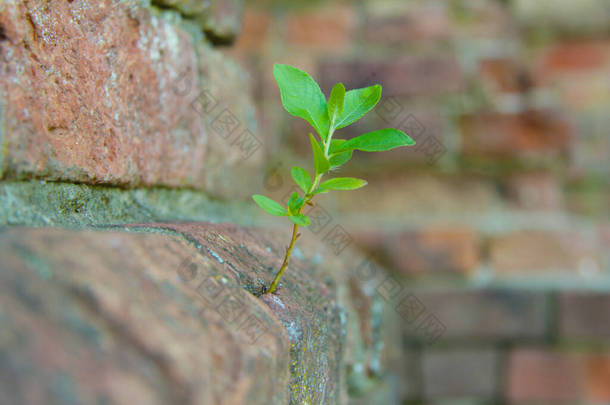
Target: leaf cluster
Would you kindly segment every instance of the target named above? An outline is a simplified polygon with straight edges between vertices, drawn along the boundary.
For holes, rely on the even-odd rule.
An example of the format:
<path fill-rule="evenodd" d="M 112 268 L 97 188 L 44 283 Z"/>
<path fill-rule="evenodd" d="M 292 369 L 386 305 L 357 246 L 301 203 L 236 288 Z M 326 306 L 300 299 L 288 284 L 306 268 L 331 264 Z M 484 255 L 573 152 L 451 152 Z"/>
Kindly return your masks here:
<path fill-rule="evenodd" d="M 313 155 L 313 175 L 303 168 L 296 166 L 291 169 L 292 178 L 304 194 L 293 192 L 285 206 L 267 197 L 258 194 L 253 196 L 254 201 L 263 209 L 270 214 L 278 216 L 288 216 L 293 223 L 300 226 L 306 226 L 310 224 L 309 218 L 301 212 L 315 195 L 333 190 L 355 190 L 367 184 L 365 180 L 348 177 L 337 177 L 321 182 L 322 176 L 330 171 L 348 162 L 352 157 L 355 150 L 367 152 L 378 152 L 390 150 L 398 147 L 415 145 L 414 141 L 402 131 L 391 128 L 382 129 L 366 133 L 348 140 L 344 139 L 332 139 L 335 131 L 356 122 L 375 107 L 380 100 L 382 89 L 380 85 L 376 85 L 347 91 L 342 83 L 335 84 L 327 101 L 319 86 L 308 73 L 289 65 L 275 64 L 273 73 L 280 90 L 282 103 L 287 112 L 294 116 L 304 119 L 313 127 L 317 136 L 309 134 Z"/>

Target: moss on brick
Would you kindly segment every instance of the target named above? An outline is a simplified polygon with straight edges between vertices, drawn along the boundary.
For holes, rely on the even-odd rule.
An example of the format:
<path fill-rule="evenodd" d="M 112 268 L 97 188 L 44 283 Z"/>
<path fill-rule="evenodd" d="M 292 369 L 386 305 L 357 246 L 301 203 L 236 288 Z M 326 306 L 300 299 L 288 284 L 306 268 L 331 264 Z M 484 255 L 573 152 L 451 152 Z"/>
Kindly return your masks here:
<path fill-rule="evenodd" d="M 39 181 L 19 182 L 0 182 L 0 225 L 55 226 L 74 228 L 154 221 L 191 221 L 219 222 L 228 221 L 243 224 L 252 224 L 252 212 L 250 207 L 244 203 L 231 203 L 212 199 L 201 192 L 185 189 L 150 188 L 134 189 L 127 189 L 79 184 L 43 182 Z"/>

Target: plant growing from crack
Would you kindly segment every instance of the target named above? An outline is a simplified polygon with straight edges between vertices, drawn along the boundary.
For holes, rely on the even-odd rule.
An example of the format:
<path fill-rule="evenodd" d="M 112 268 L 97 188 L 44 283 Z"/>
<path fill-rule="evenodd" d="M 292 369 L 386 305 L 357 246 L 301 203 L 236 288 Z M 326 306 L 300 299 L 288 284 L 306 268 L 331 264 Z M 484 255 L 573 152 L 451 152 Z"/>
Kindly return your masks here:
<path fill-rule="evenodd" d="M 285 207 L 281 204 L 260 194 L 253 195 L 253 200 L 267 213 L 277 216 L 287 216 L 293 223 L 292 237 L 285 253 L 284 259 L 272 283 L 265 293 L 273 293 L 277 288 L 280 279 L 287 267 L 295 244 L 299 237 L 298 228 L 308 226 L 311 220 L 302 212 L 306 205 L 313 205 L 312 200 L 317 194 L 326 193 L 332 190 L 355 190 L 367 184 L 365 180 L 347 177 L 336 177 L 322 182 L 322 177 L 330 171 L 337 168 L 350 160 L 354 150 L 369 152 L 380 152 L 403 146 L 410 146 L 416 143 L 402 131 L 391 128 L 377 130 L 349 139 L 333 139 L 336 130 L 343 128 L 353 123 L 373 109 L 380 99 L 382 87 L 378 85 L 347 91 L 342 83 L 335 84 L 327 101 L 318 84 L 307 73 L 289 65 L 274 64 L 273 74 L 280 89 L 282 103 L 287 112 L 294 116 L 305 119 L 317 132 L 317 138 L 310 132 L 309 136 L 313 152 L 314 173 L 313 177 L 303 168 L 296 166 L 291 169 L 292 177 L 303 193 L 293 192 L 290 196 Z"/>

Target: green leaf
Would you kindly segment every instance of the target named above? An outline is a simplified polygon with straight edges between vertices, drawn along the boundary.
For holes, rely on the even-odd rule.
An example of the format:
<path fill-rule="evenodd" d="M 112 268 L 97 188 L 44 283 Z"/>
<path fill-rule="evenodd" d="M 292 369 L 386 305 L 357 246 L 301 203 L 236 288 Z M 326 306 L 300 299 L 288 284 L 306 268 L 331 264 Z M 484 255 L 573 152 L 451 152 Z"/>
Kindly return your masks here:
<path fill-rule="evenodd" d="M 302 226 L 306 226 L 310 225 L 310 220 L 306 215 L 302 214 L 297 214 L 299 215 L 290 215 L 289 217 L 291 221 L 297 225 Z"/>
<path fill-rule="evenodd" d="M 334 126 L 337 129 L 345 127 L 358 120 L 372 109 L 378 102 L 381 96 L 382 87 L 379 85 L 375 85 L 364 88 L 351 90 L 346 93 L 345 96 L 343 111 L 335 121 Z"/>
<path fill-rule="evenodd" d="M 330 164 L 319 144 L 310 132 L 310 139 L 312 146 L 314 158 L 314 165 L 316 174 L 322 174 L 327 172 L 330 168 Z"/>
<path fill-rule="evenodd" d="M 328 113 L 329 121 L 332 123 L 342 114 L 344 106 L 345 92 L 345 88 L 342 83 L 338 83 L 332 88 L 328 103 Z"/>
<path fill-rule="evenodd" d="M 403 132 L 399 130 L 391 128 L 387 128 L 367 133 L 351 139 L 339 146 L 337 152 L 352 150 L 359 150 L 369 152 L 387 151 L 402 146 L 410 146 L 415 144 L 415 141 L 408 136 Z"/>
<path fill-rule="evenodd" d="M 329 149 L 329 155 L 330 153 L 329 162 L 332 167 L 337 167 L 344 164 L 352 158 L 353 150 L 346 151 L 342 152 L 335 152 L 340 146 L 347 141 L 343 139 L 332 139 Z"/>
<path fill-rule="evenodd" d="M 345 177 L 335 178 L 326 181 L 321 184 L 315 192 L 316 194 L 329 191 L 330 190 L 352 190 L 360 188 L 366 185 L 367 181 L 361 179 Z"/>
<path fill-rule="evenodd" d="M 293 115 L 307 120 L 323 139 L 327 138 L 329 127 L 328 116 L 326 99 L 319 86 L 312 77 L 305 72 L 292 66 L 281 64 L 274 64 L 273 74 L 280 89 L 282 103 L 287 112 Z"/>
<path fill-rule="evenodd" d="M 293 192 L 290 197 L 288 201 L 288 206 L 289 214 L 292 215 L 297 215 L 302 206 L 304 205 L 305 201 L 303 198 L 301 198 L 297 192 Z"/>
<path fill-rule="evenodd" d="M 285 209 L 282 205 L 267 197 L 259 194 L 252 195 L 252 199 L 264 210 L 268 213 L 272 215 L 279 216 L 284 216 L 288 215 Z"/>
<path fill-rule="evenodd" d="M 306 193 L 308 192 L 312 184 L 311 178 L 307 171 L 300 167 L 296 166 L 291 169 L 291 174 L 293 179 L 300 188 Z"/>

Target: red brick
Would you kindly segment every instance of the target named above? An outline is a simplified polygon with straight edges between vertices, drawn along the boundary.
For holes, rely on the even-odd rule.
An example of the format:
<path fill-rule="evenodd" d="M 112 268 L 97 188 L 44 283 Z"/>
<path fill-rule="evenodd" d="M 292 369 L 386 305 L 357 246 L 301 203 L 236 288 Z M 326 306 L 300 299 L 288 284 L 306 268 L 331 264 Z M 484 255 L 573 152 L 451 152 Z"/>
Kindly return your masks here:
<path fill-rule="evenodd" d="M 541 61 L 540 74 L 541 77 L 547 77 L 551 75 L 566 73 L 585 73 L 590 71 L 607 67 L 610 62 L 610 43 L 599 41 L 573 41 L 569 42 L 561 42 L 551 47 L 543 56 Z"/>
<path fill-rule="evenodd" d="M 467 275 L 473 271 L 479 264 L 479 243 L 477 234 L 474 230 L 465 228 L 434 228 L 419 231 L 405 232 L 387 239 L 391 268 L 395 268 L 407 275 L 428 275 L 445 272 Z"/>
<path fill-rule="evenodd" d="M 554 402 L 577 401 L 582 398 L 584 389 L 582 371 L 579 366 L 578 360 L 570 356 L 560 353 L 555 353 L 546 351 L 521 349 L 511 353 L 508 368 L 508 399 L 513 403 L 541 401 Z"/>
<path fill-rule="evenodd" d="M 558 177 L 555 173 L 541 172 L 528 172 L 512 175 L 507 181 L 509 201 L 515 204 L 517 208 L 529 210 L 560 210 L 563 206 L 563 193 L 559 183 Z"/>
<path fill-rule="evenodd" d="M 579 274 L 584 277 L 596 277 L 602 267 L 597 239 L 595 234 L 586 230 L 575 230 L 553 231 L 531 230 L 518 231 L 491 238 L 490 243 L 490 266 L 501 276 L 520 274 L 530 274 L 534 272 L 553 274 L 564 273 Z"/>
<path fill-rule="evenodd" d="M 367 41 L 377 46 L 386 44 L 391 45 L 412 44 L 413 41 L 438 41 L 450 38 L 452 25 L 447 8 L 444 3 L 428 4 L 413 4 L 403 4 L 402 13 L 384 13 L 380 15 L 375 13 L 367 15 L 364 27 L 364 36 Z"/>
<path fill-rule="evenodd" d="M 490 400 L 495 398 L 498 385 L 497 377 L 500 364 L 498 354 L 492 350 L 486 349 L 463 349 L 425 351 L 423 358 L 423 369 L 424 393 L 425 399 L 432 400 L 448 399 L 455 400 L 463 399 Z"/>
<path fill-rule="evenodd" d="M 385 375 L 387 360 L 400 361 L 400 331 L 393 305 L 376 299 L 367 282 L 352 271 L 365 258 L 354 251 L 337 256 L 325 250 L 314 236 L 306 233 L 299 241 L 299 248 L 275 295 L 254 296 L 272 277 L 282 258 L 287 234 L 273 229 L 246 229 L 233 224 L 169 223 L 130 225 L 131 233 L 122 227 L 111 231 L 73 231 L 57 229 L 3 229 L 0 233 L 0 351 L 0 396 L 2 404 L 98 403 L 101 397 L 114 404 L 144 403 L 149 404 L 267 404 L 340 403 L 346 389 L 345 371 L 358 365 L 365 382 L 371 375 Z"/>
<path fill-rule="evenodd" d="M 581 339 L 602 341 L 610 338 L 610 294 L 606 293 L 582 292 L 563 292 L 559 298 L 559 325 L 560 337 L 563 339 Z"/>
<path fill-rule="evenodd" d="M 552 403 L 558 402 L 587 403 L 607 403 L 610 399 L 610 389 L 608 384 L 610 373 L 610 354 L 552 351 L 547 349 L 520 349 L 512 352 L 509 360 L 507 396 L 511 403 L 531 403 L 535 402 Z"/>
<path fill-rule="evenodd" d="M 542 338 L 546 332 L 546 320 L 548 312 L 547 298 L 541 293 L 512 290 L 486 289 L 487 290 L 457 291 L 457 290 L 433 292 L 418 291 L 416 294 L 425 309 L 425 313 L 433 314 L 446 328 L 443 339 L 469 339 L 500 340 L 505 341 L 511 339 L 535 339 Z M 410 340 L 415 334 L 407 327 L 407 335 Z"/>
<path fill-rule="evenodd" d="M 269 27 L 272 22 L 271 17 L 264 11 L 247 8 L 244 11 L 242 30 L 235 43 L 235 49 L 240 50 L 244 49 L 251 50 L 259 50 L 263 48 L 268 38 Z"/>
<path fill-rule="evenodd" d="M 312 11 L 291 14 L 287 20 L 287 39 L 291 45 L 321 48 L 328 49 L 338 49 L 348 47 L 353 38 L 354 30 L 357 19 L 354 9 L 350 6 L 326 7 Z"/>
<path fill-rule="evenodd" d="M 244 160 L 236 138 L 254 126 L 247 120 L 250 108 L 243 71 L 207 45 L 195 41 L 187 31 L 153 14 L 145 7 L 106 1 L 54 2 L 43 7 L 34 2 L 9 2 L 0 9 L 0 23 L 7 38 L 0 47 L 0 84 L 3 145 L 0 172 L 7 178 L 41 178 L 61 181 L 135 186 L 142 185 L 189 186 L 211 190 L 213 183 L 229 182 L 226 168 Z M 226 107 L 240 124 L 229 137 L 217 135 L 212 121 Z M 208 92 L 218 103 L 216 111 L 197 113 L 190 104 L 202 93 L 204 83 Z"/>
<path fill-rule="evenodd" d="M 460 91 L 464 86 L 464 77 L 455 57 L 444 55 L 437 55 L 433 56 L 420 56 L 407 59 L 370 61 L 359 60 L 343 61 L 328 61 L 321 64 L 319 72 L 319 78 L 323 88 L 330 88 L 337 82 L 341 81 L 349 88 L 357 88 L 377 83 L 382 84 L 384 91 L 384 96 L 396 95 L 411 96 L 435 95 Z"/>
<path fill-rule="evenodd" d="M 517 157 L 534 153 L 541 155 L 546 154 L 559 155 L 567 151 L 571 143 L 571 125 L 561 113 L 549 111 L 528 111 L 523 113 L 507 114 L 488 112 L 483 112 L 462 117 L 461 122 L 463 154 L 468 155 L 480 155 L 492 157 Z"/>

